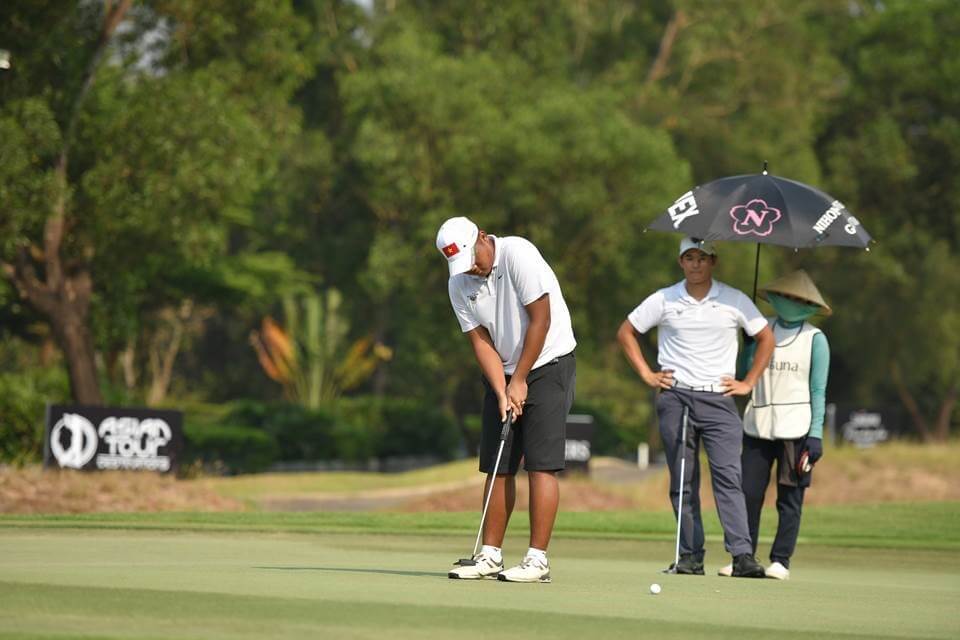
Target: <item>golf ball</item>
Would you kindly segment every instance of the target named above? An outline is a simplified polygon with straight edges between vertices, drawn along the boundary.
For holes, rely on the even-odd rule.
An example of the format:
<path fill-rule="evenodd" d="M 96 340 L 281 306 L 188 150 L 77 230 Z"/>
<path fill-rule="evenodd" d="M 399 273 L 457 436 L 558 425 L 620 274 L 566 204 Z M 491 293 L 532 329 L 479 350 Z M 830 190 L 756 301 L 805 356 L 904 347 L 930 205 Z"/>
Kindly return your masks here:
<path fill-rule="evenodd" d="M 655 595 L 660 593 L 661 591 L 661 587 L 658 583 L 654 583 L 650 585 L 650 593 Z"/>

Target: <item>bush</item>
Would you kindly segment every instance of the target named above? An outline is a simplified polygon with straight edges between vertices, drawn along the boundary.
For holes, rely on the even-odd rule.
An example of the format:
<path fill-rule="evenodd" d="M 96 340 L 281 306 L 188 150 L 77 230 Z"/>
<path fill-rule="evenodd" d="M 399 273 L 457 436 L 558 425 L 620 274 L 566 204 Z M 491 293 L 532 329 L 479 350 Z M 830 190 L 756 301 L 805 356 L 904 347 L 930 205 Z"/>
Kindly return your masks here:
<path fill-rule="evenodd" d="M 447 415 L 429 403 L 405 399 L 388 399 L 383 402 L 381 410 L 386 429 L 381 444 L 379 457 L 407 455 L 432 455 L 444 459 L 452 458 L 459 444 L 460 436 L 456 423 Z"/>
<path fill-rule="evenodd" d="M 337 417 L 336 435 L 338 452 L 346 459 L 361 460 L 372 457 L 383 458 L 395 456 L 434 456 L 441 459 L 451 459 L 459 446 L 460 437 L 455 421 L 430 403 L 402 398 L 379 398 L 367 396 L 341 399 L 331 406 Z"/>
<path fill-rule="evenodd" d="M 429 403 L 406 399 L 365 396 L 339 399 L 315 410 L 292 404 L 268 403 L 246 400 L 234 403 L 219 417 L 208 411 L 204 420 L 204 412 L 188 412 L 186 432 L 188 453 L 186 462 L 200 461 L 206 464 L 223 463 L 231 472 L 238 473 L 262 469 L 277 461 L 287 462 L 333 460 L 356 462 L 404 456 L 431 456 L 441 459 L 452 459 L 460 443 L 460 435 L 454 421 Z"/>
<path fill-rule="evenodd" d="M 70 397 L 68 379 L 65 371 L 59 367 L 29 369 L 16 374 L 0 374 L 0 461 L 15 464 L 20 464 L 39 461 L 43 454 L 45 430 L 44 424 L 46 404 L 67 403 Z"/>
<path fill-rule="evenodd" d="M 187 423 L 184 428 L 185 441 L 184 466 L 199 462 L 206 466 L 224 465 L 230 473 L 251 473 L 264 470 L 277 460 L 279 448 L 275 439 L 269 434 L 255 428 L 214 424 L 193 424 Z"/>
<path fill-rule="evenodd" d="M 594 420 L 595 430 L 591 449 L 593 455 L 606 455 L 624 457 L 636 455 L 637 445 L 645 440 L 647 430 L 636 424 L 618 424 L 614 419 L 609 411 L 596 404 L 589 404 L 575 403 L 570 413 L 591 415 Z"/>
<path fill-rule="evenodd" d="M 250 401 L 243 401 L 235 404 L 223 422 L 231 424 L 239 424 L 259 428 L 274 438 L 279 448 L 279 459 L 285 461 L 296 461 L 336 458 L 335 417 L 331 410 L 324 408 L 313 410 L 289 403 L 262 403 Z"/>

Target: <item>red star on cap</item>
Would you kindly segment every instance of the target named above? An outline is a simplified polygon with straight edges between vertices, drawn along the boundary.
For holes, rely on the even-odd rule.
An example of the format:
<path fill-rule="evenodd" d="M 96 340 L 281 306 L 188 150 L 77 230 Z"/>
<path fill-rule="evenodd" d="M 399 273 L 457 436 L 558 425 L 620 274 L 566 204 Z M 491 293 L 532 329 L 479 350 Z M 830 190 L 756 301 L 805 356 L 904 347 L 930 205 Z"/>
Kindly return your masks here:
<path fill-rule="evenodd" d="M 442 248 L 442 252 L 448 259 L 458 254 L 460 250 L 456 243 L 452 243 Z"/>

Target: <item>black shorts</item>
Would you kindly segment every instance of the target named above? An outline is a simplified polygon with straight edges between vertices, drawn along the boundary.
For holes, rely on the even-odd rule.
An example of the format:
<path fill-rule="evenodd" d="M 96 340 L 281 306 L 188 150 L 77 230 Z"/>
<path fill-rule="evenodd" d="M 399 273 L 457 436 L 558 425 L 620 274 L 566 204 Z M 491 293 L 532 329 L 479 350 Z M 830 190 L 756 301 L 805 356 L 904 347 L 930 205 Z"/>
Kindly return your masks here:
<path fill-rule="evenodd" d="M 528 378 L 528 395 L 521 418 L 514 424 L 506 441 L 497 474 L 516 474 L 522 457 L 524 461 L 524 468 L 529 471 L 559 471 L 565 468 L 565 434 L 566 420 L 573 402 L 576 373 L 575 359 L 572 352 L 530 371 Z M 492 473 L 499 447 L 502 428 L 496 395 L 484 377 L 485 392 L 482 420 L 482 433 L 480 447 L 480 472 Z"/>

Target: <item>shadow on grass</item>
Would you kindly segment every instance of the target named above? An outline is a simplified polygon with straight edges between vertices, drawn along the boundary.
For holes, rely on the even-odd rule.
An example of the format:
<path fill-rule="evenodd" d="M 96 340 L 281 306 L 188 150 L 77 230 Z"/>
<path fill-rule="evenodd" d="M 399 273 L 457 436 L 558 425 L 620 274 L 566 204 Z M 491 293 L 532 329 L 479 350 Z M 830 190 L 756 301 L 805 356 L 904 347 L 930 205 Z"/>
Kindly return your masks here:
<path fill-rule="evenodd" d="M 413 577 L 447 578 L 447 572 L 441 572 L 406 571 L 398 570 L 378 569 L 360 568 L 338 567 L 308 567 L 286 566 L 257 566 L 253 569 L 285 571 L 309 571 L 332 572 L 369 573 L 373 574 L 394 575 Z"/>

